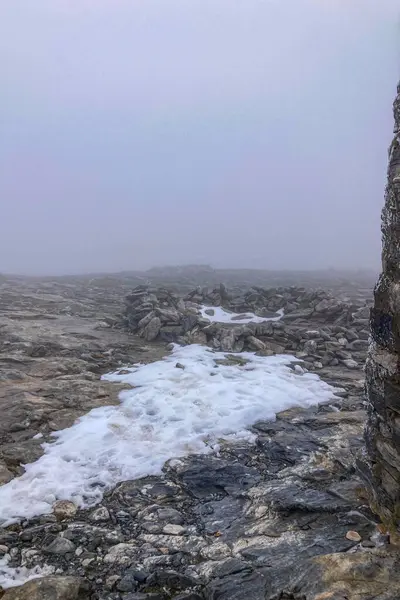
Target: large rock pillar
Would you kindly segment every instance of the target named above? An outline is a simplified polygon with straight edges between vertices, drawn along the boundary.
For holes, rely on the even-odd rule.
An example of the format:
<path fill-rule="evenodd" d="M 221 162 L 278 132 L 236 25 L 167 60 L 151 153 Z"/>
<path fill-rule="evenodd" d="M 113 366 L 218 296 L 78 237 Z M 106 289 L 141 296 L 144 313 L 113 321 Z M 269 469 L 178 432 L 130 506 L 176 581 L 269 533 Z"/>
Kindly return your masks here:
<path fill-rule="evenodd" d="M 382 235 L 382 271 L 374 292 L 374 305 L 371 311 L 371 337 L 366 366 L 366 386 L 368 405 L 367 410 L 368 414 L 365 435 L 367 457 L 362 469 L 367 482 L 367 487 L 372 509 L 378 514 L 395 538 L 400 531 L 400 340 L 400 99 L 400 83 L 394 105 L 394 116 L 395 120 L 394 137 L 389 150 L 388 177 L 381 225 Z"/>

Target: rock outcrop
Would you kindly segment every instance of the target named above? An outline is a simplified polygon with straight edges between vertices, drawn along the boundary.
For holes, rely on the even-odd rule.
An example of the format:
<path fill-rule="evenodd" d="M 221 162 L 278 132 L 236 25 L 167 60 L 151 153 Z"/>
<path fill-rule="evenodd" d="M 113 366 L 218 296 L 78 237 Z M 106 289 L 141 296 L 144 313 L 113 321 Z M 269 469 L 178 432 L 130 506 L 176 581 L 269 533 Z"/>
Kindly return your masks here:
<path fill-rule="evenodd" d="M 372 506 L 392 533 L 393 540 L 399 532 L 400 520 L 400 330 L 400 90 L 399 83 L 397 97 L 394 103 L 394 138 L 389 150 L 388 179 L 385 196 L 385 203 L 382 214 L 382 273 L 375 288 L 374 305 L 371 311 L 371 339 L 366 366 L 366 385 L 368 400 L 368 419 L 365 433 L 367 452 L 367 460 L 361 467 L 367 482 Z"/>
<path fill-rule="evenodd" d="M 340 300 L 328 291 L 324 289 L 308 289 L 296 286 L 284 287 L 272 287 L 266 288 L 258 286 L 253 286 L 245 291 L 239 290 L 233 292 L 227 289 L 222 283 L 220 286 L 212 290 L 197 288 L 189 293 L 184 299 L 201 304 L 224 307 L 235 313 L 253 312 L 262 317 L 271 317 L 278 311 L 283 309 L 286 315 L 291 314 L 293 319 L 298 316 L 311 317 L 315 320 L 326 322 L 346 323 L 350 319 L 351 304 Z"/>
<path fill-rule="evenodd" d="M 289 353 L 304 361 L 304 367 L 309 370 L 317 370 L 327 366 L 342 366 L 348 369 L 354 369 L 364 364 L 368 342 L 368 326 L 369 308 L 365 303 L 358 305 L 339 300 L 326 290 L 309 290 L 294 286 L 287 288 L 269 288 L 253 287 L 238 294 L 221 286 L 211 290 L 198 287 L 182 298 L 168 289 L 145 286 L 138 286 L 127 296 L 124 324 L 131 332 L 137 334 L 149 342 L 156 340 L 186 344 L 196 343 L 205 344 L 216 350 L 228 352 L 255 351 L 265 356 L 282 353 Z M 234 315 L 230 323 L 217 322 L 213 319 L 215 312 L 214 308 L 199 310 L 203 307 L 223 307 L 226 312 Z M 266 321 L 249 323 L 244 317 L 250 313 Z"/>

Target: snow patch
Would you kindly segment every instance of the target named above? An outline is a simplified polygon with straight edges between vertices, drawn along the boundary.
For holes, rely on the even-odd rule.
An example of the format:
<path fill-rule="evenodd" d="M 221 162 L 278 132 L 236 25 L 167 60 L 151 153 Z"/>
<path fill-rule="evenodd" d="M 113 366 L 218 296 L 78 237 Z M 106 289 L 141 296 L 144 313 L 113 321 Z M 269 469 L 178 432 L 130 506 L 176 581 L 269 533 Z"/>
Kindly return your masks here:
<path fill-rule="evenodd" d="M 49 566 L 28 568 L 24 566 L 16 568 L 8 566 L 11 559 L 10 555 L 6 555 L 0 559 L 0 588 L 6 589 L 11 587 L 20 586 L 31 580 L 45 576 L 50 575 L 54 573 L 54 567 Z"/>
<path fill-rule="evenodd" d="M 121 405 L 96 408 L 81 418 L 70 428 L 54 433 L 55 442 L 42 444 L 45 454 L 34 463 L 26 465 L 26 471 L 23 475 L 0 487 L 0 525 L 7 526 L 24 518 L 51 513 L 53 503 L 61 498 L 71 500 L 81 507 L 90 507 L 101 501 L 104 492 L 122 481 L 159 474 L 166 460 L 185 456 L 191 453 L 207 453 L 218 449 L 219 439 L 255 439 L 247 428 L 258 420 L 274 419 L 277 412 L 296 406 L 305 407 L 333 399 L 335 390 L 316 375 L 308 373 L 296 374 L 288 365 L 296 358 L 288 355 L 260 357 L 248 352 L 239 355 L 247 361 L 244 365 L 218 365 L 215 359 L 224 359 L 227 355 L 196 344 L 184 347 L 176 346 L 171 354 L 160 361 L 145 365 L 134 365 L 127 374 L 112 373 L 103 378 L 110 381 L 130 383 L 134 388 L 120 392 Z M 179 361 L 185 368 L 175 368 Z"/>
<path fill-rule="evenodd" d="M 277 311 L 277 317 L 260 317 L 251 312 L 241 313 L 233 313 L 227 311 L 221 307 L 201 305 L 200 312 L 202 317 L 212 322 L 237 324 L 258 323 L 263 323 L 269 321 L 279 321 L 284 314 L 284 308 Z M 205 312 L 208 310 L 213 310 L 215 314 L 210 315 Z"/>

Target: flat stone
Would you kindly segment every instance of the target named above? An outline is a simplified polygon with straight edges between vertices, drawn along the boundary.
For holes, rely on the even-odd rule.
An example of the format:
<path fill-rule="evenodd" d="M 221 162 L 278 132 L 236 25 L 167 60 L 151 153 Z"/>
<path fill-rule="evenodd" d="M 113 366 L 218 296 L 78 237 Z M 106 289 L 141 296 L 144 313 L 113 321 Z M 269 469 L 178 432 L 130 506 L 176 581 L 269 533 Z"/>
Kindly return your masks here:
<path fill-rule="evenodd" d="M 177 535 L 182 535 L 186 530 L 186 528 L 181 526 L 181 525 L 169 523 L 164 526 L 162 530 L 164 534 Z"/>
<path fill-rule="evenodd" d="M 347 368 L 352 369 L 358 369 L 359 367 L 358 363 L 355 360 L 351 359 L 344 359 L 346 360 L 342 360 L 342 362 Z"/>
<path fill-rule="evenodd" d="M 346 534 L 346 538 L 350 541 L 356 542 L 360 542 L 362 538 L 360 534 L 358 532 L 350 530 Z"/>
<path fill-rule="evenodd" d="M 47 554 L 66 555 L 64 554 L 76 552 L 75 551 L 76 548 L 73 542 L 66 538 L 60 537 L 56 537 L 50 544 L 42 550 Z"/>
<path fill-rule="evenodd" d="M 104 558 L 104 563 L 109 564 L 115 564 L 123 566 L 129 566 L 133 561 L 136 557 L 138 552 L 138 548 L 136 544 L 128 543 L 120 543 L 110 548 L 108 552 Z"/>

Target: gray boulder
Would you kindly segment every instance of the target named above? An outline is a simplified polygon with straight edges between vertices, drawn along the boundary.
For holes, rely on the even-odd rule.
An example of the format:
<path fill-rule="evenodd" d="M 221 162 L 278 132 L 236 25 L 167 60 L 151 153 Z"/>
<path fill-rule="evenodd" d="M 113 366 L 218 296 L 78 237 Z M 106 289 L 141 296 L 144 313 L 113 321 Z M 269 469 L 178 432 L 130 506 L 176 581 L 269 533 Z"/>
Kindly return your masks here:
<path fill-rule="evenodd" d="M 144 337 L 146 341 L 152 341 L 156 339 L 160 331 L 161 327 L 161 321 L 159 317 L 153 317 L 145 327 L 144 326 L 143 333 L 143 337 Z"/>

